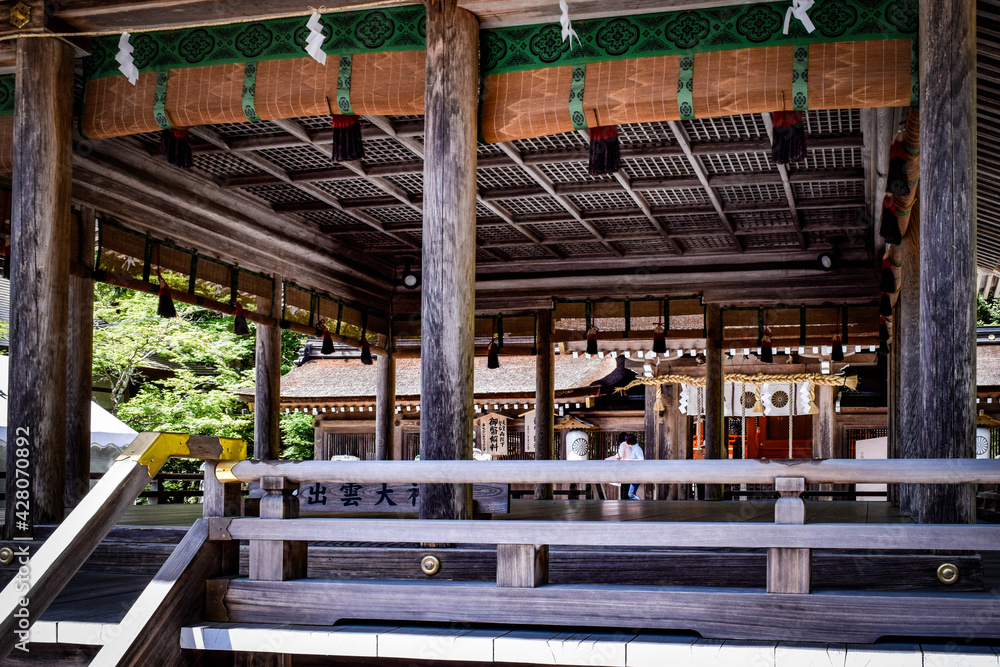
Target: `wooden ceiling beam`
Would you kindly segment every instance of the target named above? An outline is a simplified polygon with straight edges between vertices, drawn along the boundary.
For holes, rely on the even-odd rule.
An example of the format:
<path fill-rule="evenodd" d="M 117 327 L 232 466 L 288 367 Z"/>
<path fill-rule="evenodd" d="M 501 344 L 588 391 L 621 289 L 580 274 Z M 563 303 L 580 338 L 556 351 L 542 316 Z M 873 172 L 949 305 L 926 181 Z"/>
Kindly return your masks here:
<path fill-rule="evenodd" d="M 412 249 L 419 247 L 407 238 L 385 231 L 381 223 L 371 216 L 359 211 L 354 211 L 344 208 L 339 199 L 307 182 L 296 186 L 302 191 L 318 200 L 323 204 L 325 210 L 338 210 L 352 217 L 375 230 L 386 234 L 398 242 L 403 244 Z M 270 174 L 283 183 L 294 184 L 288 172 L 262 156 L 250 151 L 241 152 L 240 158 L 249 162 L 263 171 Z M 226 138 L 205 125 L 190 129 L 192 134 L 224 150 L 228 150 L 229 144 Z M 280 213 L 296 212 L 292 210 L 280 210 L 275 207 L 275 212 Z"/>
<path fill-rule="evenodd" d="M 525 164 L 518 149 L 511 142 L 501 142 L 496 144 L 533 180 L 577 221 L 581 224 L 600 242 L 609 250 L 618 257 L 624 256 L 621 250 L 605 239 L 603 235 L 594 225 L 583 218 L 579 208 L 565 196 L 556 192 L 552 182 L 537 166 Z"/>
<path fill-rule="evenodd" d="M 795 196 L 790 181 L 787 166 L 783 164 L 776 164 L 789 209 L 795 232 L 798 239 L 800 248 L 805 249 L 808 245 L 806 237 L 802 229 L 802 224 L 796 206 Z M 770 113 L 765 112 L 760 114 L 761 119 L 764 124 L 769 140 L 773 143 L 773 121 Z"/>
<path fill-rule="evenodd" d="M 131 227 L 196 251 L 260 271 L 298 277 L 304 285 L 350 298 L 384 303 L 392 286 L 387 265 L 368 256 L 350 245 L 323 238 L 307 224 L 297 219 L 278 219 L 270 209 L 246 196 L 219 190 L 204 178 L 147 158 L 131 141 L 89 143 L 87 155 L 77 152 L 74 156 L 74 200 L 114 217 Z"/>
<path fill-rule="evenodd" d="M 421 173 L 423 168 L 424 150 L 423 144 L 412 135 L 403 135 L 397 129 L 394 123 L 387 118 L 380 116 L 363 116 L 374 126 L 393 139 L 420 159 Z M 565 259 L 564 255 L 554 249 L 544 246 L 537 235 L 529 229 L 524 229 L 514 221 L 513 216 L 505 208 L 498 204 L 485 201 L 481 194 L 477 191 L 477 202 L 506 222 L 530 241 L 545 249 L 547 253 L 559 259 Z M 490 251 L 489 247 L 477 242 L 478 246 Z"/>
<path fill-rule="evenodd" d="M 721 201 L 711 185 L 705 169 L 700 157 L 692 153 L 690 140 L 686 131 L 682 125 L 675 121 L 670 120 L 668 124 L 676 142 L 681 148 L 688 160 L 691 167 L 704 189 L 709 200 L 715 209 L 724 227 L 729 234 L 734 245 L 742 253 L 745 249 L 745 245 L 735 232 L 735 228 L 724 209 Z"/>

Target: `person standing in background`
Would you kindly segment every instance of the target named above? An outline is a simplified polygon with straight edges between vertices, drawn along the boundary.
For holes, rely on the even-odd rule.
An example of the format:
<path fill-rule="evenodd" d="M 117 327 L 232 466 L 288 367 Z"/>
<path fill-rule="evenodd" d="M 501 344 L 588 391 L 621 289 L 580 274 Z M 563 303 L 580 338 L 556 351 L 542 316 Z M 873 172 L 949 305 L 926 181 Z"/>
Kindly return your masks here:
<path fill-rule="evenodd" d="M 627 455 L 623 457 L 623 460 L 644 460 L 644 456 L 642 448 L 637 443 L 636 435 L 629 434 L 627 437 L 628 450 Z M 635 483 L 631 483 L 628 489 L 628 498 L 632 500 L 639 500 L 637 493 L 639 485 Z"/>

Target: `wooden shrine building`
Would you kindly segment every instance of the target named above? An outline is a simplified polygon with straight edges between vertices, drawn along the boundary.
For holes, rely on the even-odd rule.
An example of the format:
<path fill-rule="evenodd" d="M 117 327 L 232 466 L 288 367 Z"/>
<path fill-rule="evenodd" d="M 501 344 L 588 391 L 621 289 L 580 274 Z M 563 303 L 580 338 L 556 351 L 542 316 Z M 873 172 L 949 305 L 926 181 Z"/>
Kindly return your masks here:
<path fill-rule="evenodd" d="M 127 613 L 99 636 L 93 665 L 188 664 L 218 651 L 254 655 L 252 664 L 289 664 L 300 649 L 283 634 L 317 626 L 328 640 L 339 620 L 693 630 L 707 638 L 863 642 L 886 636 L 1000 638 L 1000 605 L 989 593 L 988 561 L 1000 531 L 975 523 L 975 485 L 1000 482 L 1000 461 L 975 460 L 976 278 L 1000 260 L 1000 200 L 995 201 L 1000 10 L 988 0 L 798 0 L 755 3 L 733 0 L 530 0 L 338 0 L 316 10 L 285 0 L 257 4 L 230 0 L 23 0 L 0 11 L 0 185 L 9 194 L 10 378 L 4 539 L 52 533 L 34 555 L 26 595 L 15 578 L 0 596 L 0 656 L 10 652 L 106 535 L 169 455 L 205 459 L 204 511 Z M 254 460 L 245 460 L 246 443 L 191 434 L 145 434 L 87 495 L 93 281 L 160 295 L 165 315 L 177 300 L 257 323 Z M 419 461 L 279 461 L 280 331 L 284 328 L 354 348 L 374 369 L 374 448 L 384 460 L 393 449 L 402 364 L 419 364 Z M 553 461 L 559 392 L 583 388 L 557 385 L 556 356 L 628 359 L 618 370 L 636 374 L 623 388 L 643 400 L 643 435 L 657 453 L 638 468 L 630 461 Z M 754 550 L 754 586 L 707 575 L 690 591 L 667 576 L 655 583 L 602 579 L 603 563 L 560 578 L 565 550 L 656 549 Z M 471 462 L 476 413 L 474 370 L 484 361 L 528 380 L 533 460 Z M 656 485 L 658 500 L 684 498 L 678 489 L 696 483 L 727 528 L 678 517 L 684 503 L 605 506 L 598 519 L 552 498 L 553 484 L 622 482 Z M 853 483 L 888 483 L 889 511 L 903 527 L 823 523 L 803 499 Z M 752 460 L 729 460 L 726 418 L 758 409 L 784 410 L 787 442 Z M 889 461 L 845 460 L 841 405 L 872 408 L 884 394 Z M 298 517 L 301 485 L 335 494 L 348 510 L 363 487 L 385 511 L 405 496 L 418 518 Z M 524 512 L 482 520 L 473 485 L 533 484 Z M 755 515 L 749 500 L 730 512 L 722 485 L 760 484 L 781 497 Z M 880 565 L 861 578 L 877 589 L 825 593 L 872 548 Z M 337 544 L 365 551 L 342 576 L 313 576 Z M 240 495 L 252 484 L 260 517 L 241 516 Z M 458 552 L 475 562 L 465 580 L 450 565 Z M 701 460 L 688 460 L 688 428 L 696 428 Z M 797 438 L 794 420 L 807 415 L 808 432 Z"/>

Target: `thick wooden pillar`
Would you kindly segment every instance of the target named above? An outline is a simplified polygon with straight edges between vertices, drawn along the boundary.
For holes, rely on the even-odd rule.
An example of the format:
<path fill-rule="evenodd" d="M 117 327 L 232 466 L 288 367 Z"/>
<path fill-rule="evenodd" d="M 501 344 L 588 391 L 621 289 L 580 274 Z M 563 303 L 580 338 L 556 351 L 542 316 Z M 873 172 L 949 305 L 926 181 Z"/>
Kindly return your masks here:
<path fill-rule="evenodd" d="M 377 381 L 376 392 L 375 437 L 375 460 L 388 460 L 392 458 L 393 444 L 395 429 L 394 423 L 395 415 L 395 387 L 396 373 L 394 356 L 379 356 L 376 361 Z"/>
<path fill-rule="evenodd" d="M 705 459 L 720 459 L 727 458 L 724 410 L 724 379 L 722 339 L 721 308 L 719 304 L 708 303 L 706 307 L 705 315 L 706 321 L 706 375 L 705 398 Z M 705 488 L 705 500 L 722 500 L 722 485 L 708 484 Z"/>
<path fill-rule="evenodd" d="M 537 349 L 536 366 L 535 425 L 535 460 L 548 460 L 552 458 L 552 449 L 554 437 L 554 427 L 555 353 L 551 338 L 552 332 L 552 310 L 545 310 L 537 312 L 536 327 L 536 345 Z M 534 498 L 538 500 L 551 500 L 553 496 L 553 484 L 536 484 Z"/>
<path fill-rule="evenodd" d="M 457 0 L 427 0 L 425 147 L 422 253 L 421 371 L 421 460 L 471 459 L 473 428 L 473 393 L 476 167 L 476 137 L 478 94 L 478 21 L 474 15 L 457 7 Z M 470 518 L 473 512 L 470 485 L 422 485 L 421 518 Z"/>
<path fill-rule="evenodd" d="M 899 413 L 897 420 L 898 430 L 898 457 L 902 459 L 917 458 L 923 436 L 920 341 L 920 224 L 919 207 L 915 206 L 911 214 L 907 232 L 901 245 L 902 261 L 901 287 L 897 307 L 896 326 L 900 329 L 899 346 L 900 374 Z M 916 502 L 919 486 L 903 484 L 899 486 L 899 505 L 901 513 L 911 515 L 918 511 Z"/>
<path fill-rule="evenodd" d="M 280 453 L 280 387 L 281 365 L 281 331 L 279 327 L 258 324 L 256 328 L 256 376 L 254 410 L 254 457 L 263 460 L 278 460 Z"/>
<path fill-rule="evenodd" d="M 70 45 L 54 39 L 17 39 L 11 228 L 12 246 L 10 348 L 7 471 L 18 469 L 18 452 L 27 448 L 34 494 L 30 501 L 34 521 L 49 523 L 60 522 L 64 516 L 66 411 L 69 240 L 72 143 L 73 55 Z M 16 525 L 16 475 L 7 474 L 5 529 L 8 537 L 26 533 Z"/>
<path fill-rule="evenodd" d="M 919 198 L 922 213 L 920 255 L 920 344 L 923 420 L 921 457 L 974 458 L 975 425 L 976 317 L 976 17 L 974 0 L 921 0 L 919 4 L 921 149 Z M 976 518 L 972 485 L 921 485 L 918 503 L 920 523 L 974 523 Z"/>
<path fill-rule="evenodd" d="M 91 418 L 92 384 L 94 283 L 91 277 L 69 276 L 69 284 L 66 425 L 66 470 L 64 504 L 68 507 L 75 507 L 90 489 Z M 85 207 L 78 216 L 71 217 L 71 223 L 78 226 L 78 247 L 70 249 L 74 259 L 88 268 L 93 268 L 95 253 L 95 215 L 93 209 Z"/>

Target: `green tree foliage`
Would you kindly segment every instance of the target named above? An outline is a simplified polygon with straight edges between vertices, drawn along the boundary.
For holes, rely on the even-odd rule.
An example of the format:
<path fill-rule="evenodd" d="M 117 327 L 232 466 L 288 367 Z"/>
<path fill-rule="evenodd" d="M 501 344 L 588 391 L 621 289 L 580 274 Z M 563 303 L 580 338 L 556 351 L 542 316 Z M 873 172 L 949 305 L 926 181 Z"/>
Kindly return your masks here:
<path fill-rule="evenodd" d="M 299 460 L 312 458 L 314 451 L 314 438 L 313 417 L 305 413 L 281 414 L 281 456 L 285 459 L 294 459 Z"/>
<path fill-rule="evenodd" d="M 253 443 L 253 415 L 234 393 L 235 389 L 254 385 L 254 325 L 250 322 L 251 336 L 237 336 L 232 331 L 234 318 L 198 307 L 176 302 L 177 318 L 161 318 L 157 313 L 158 297 L 101 284 L 95 284 L 94 375 L 112 385 L 112 412 L 137 431 L 175 431 L 222 437 L 241 438 Z M 283 330 L 283 373 L 292 367 L 303 337 Z M 148 370 L 154 362 L 171 370 L 152 379 Z M 303 440 L 296 436 L 283 446 L 302 446 Z M 140 386 L 134 396 L 128 397 L 130 387 Z"/>
<path fill-rule="evenodd" d="M 981 326 L 984 325 L 993 325 L 1000 324 L 1000 302 L 993 299 L 985 299 L 982 295 L 978 295 L 977 302 L 977 324 Z"/>

